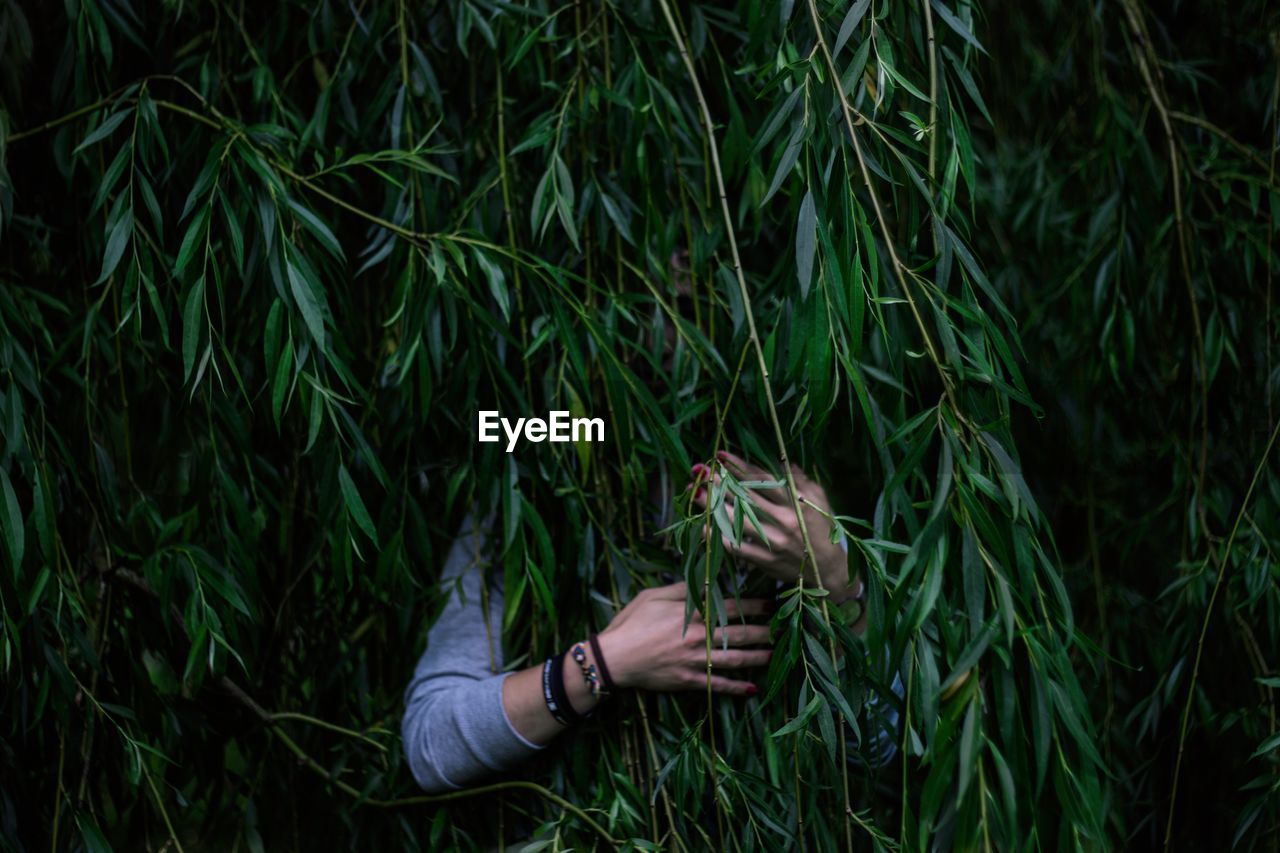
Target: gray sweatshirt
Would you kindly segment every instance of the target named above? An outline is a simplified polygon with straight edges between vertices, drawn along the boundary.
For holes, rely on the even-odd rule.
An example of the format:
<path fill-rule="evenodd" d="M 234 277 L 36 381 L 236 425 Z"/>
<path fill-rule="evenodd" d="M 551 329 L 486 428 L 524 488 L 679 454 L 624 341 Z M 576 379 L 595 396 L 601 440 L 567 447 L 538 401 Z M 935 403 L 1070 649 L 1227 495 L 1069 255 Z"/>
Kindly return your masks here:
<path fill-rule="evenodd" d="M 429 632 L 427 645 L 406 691 L 402 735 L 408 762 L 418 784 L 430 793 L 458 789 L 515 766 L 543 749 L 517 733 L 506 713 L 502 698 L 503 682 L 510 673 L 504 672 L 501 630 L 504 606 L 501 588 L 489 583 L 487 614 L 481 596 L 485 565 L 481 553 L 483 537 L 469 517 L 448 555 L 441 582 L 450 592 L 445 608 Z M 896 750 L 893 733 L 897 726 L 898 712 L 874 694 L 864 705 L 870 727 L 869 741 L 857 762 L 876 768 L 891 760 Z M 896 676 L 892 690 L 901 697 L 904 688 Z"/>

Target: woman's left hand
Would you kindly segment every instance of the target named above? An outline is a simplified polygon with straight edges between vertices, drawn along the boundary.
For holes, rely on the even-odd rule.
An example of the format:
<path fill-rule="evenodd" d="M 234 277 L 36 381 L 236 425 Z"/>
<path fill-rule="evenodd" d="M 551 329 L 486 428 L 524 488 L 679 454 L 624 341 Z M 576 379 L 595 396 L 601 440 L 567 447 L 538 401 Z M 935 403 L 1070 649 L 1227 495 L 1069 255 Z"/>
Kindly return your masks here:
<path fill-rule="evenodd" d="M 797 580 L 804 561 L 804 539 L 786 483 L 780 487 L 749 489 L 765 541 L 761 541 L 761 533 L 749 520 L 744 520 L 742 544 L 737 544 L 722 535 L 722 542 L 729 552 L 773 577 L 789 582 Z M 830 504 L 824 488 L 793 465 L 791 469 L 818 571 L 816 577 L 811 564 L 806 574 L 806 583 L 814 584 L 819 578 L 834 600 L 839 601 L 851 596 L 855 587 L 848 574 L 846 553 L 840 545 L 831 541 L 832 523 L 824 513 L 831 514 Z M 781 478 L 732 454 L 722 451 L 716 456 L 739 481 L 775 481 Z M 707 485 L 718 481 L 720 476 L 705 465 L 694 465 L 694 506 L 705 509 L 709 494 Z M 725 496 L 725 508 L 731 521 L 735 523 L 736 505 L 732 493 Z"/>

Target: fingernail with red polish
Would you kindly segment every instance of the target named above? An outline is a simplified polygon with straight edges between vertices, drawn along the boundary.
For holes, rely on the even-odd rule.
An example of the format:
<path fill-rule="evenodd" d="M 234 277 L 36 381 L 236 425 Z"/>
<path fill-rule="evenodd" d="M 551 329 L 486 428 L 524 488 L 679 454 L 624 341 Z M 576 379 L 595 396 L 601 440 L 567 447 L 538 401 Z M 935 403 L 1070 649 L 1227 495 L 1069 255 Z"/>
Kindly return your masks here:
<path fill-rule="evenodd" d="M 759 688 L 754 684 L 748 684 L 746 688 L 746 693 L 750 696 L 756 696 L 759 692 Z"/>

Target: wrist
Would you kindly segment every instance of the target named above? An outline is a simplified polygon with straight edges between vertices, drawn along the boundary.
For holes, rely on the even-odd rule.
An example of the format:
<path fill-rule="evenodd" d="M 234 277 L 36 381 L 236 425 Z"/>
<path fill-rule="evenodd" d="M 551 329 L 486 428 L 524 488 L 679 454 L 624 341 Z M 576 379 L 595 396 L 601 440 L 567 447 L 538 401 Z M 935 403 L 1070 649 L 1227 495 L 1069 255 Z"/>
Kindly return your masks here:
<path fill-rule="evenodd" d="M 847 557 L 842 550 L 838 555 L 829 556 L 821 565 L 820 577 L 823 588 L 829 593 L 830 600 L 837 604 L 857 597 L 861 588 L 861 581 L 855 576 L 851 576 L 848 569 Z"/>
<path fill-rule="evenodd" d="M 606 665 L 615 689 L 622 689 L 634 686 L 634 671 L 616 632 L 606 629 L 597 636 L 597 643 L 600 649 L 601 655 L 606 660 Z M 599 661 L 593 661 L 599 670 L 601 668 Z"/>

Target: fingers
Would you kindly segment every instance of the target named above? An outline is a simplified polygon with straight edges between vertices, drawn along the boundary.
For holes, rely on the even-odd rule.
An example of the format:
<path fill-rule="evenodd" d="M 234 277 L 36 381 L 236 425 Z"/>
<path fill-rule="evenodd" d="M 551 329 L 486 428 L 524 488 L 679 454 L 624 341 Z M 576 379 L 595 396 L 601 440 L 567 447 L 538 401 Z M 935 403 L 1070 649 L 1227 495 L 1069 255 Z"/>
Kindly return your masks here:
<path fill-rule="evenodd" d="M 725 451 L 719 451 L 716 457 L 741 480 L 778 482 L 783 479 L 759 466 L 747 462 L 739 457 Z M 755 487 L 751 490 L 757 497 L 767 503 L 786 505 L 791 502 L 785 484 L 770 488 Z"/>
<path fill-rule="evenodd" d="M 761 566 L 772 566 L 778 559 L 778 555 L 762 544 L 744 541 L 741 545 L 736 545 L 727 537 L 722 537 L 722 543 L 728 552 L 751 563 Z"/>
<path fill-rule="evenodd" d="M 759 688 L 752 682 L 734 680 L 723 676 L 713 675 L 709 677 L 709 686 L 714 693 L 748 697 L 759 694 Z"/>
<path fill-rule="evenodd" d="M 644 596 L 656 600 L 673 600 L 684 601 L 688 593 L 688 584 L 682 581 L 663 586 L 650 588 L 642 591 L 637 597 Z"/>
<path fill-rule="evenodd" d="M 721 627 L 714 630 L 712 639 L 714 647 L 731 646 L 737 647 L 755 645 L 764 645 L 770 643 L 770 629 L 768 625 L 754 624 L 740 624 Z"/>
<path fill-rule="evenodd" d="M 722 649 L 712 648 L 711 653 L 711 662 L 713 669 L 724 670 L 767 666 L 773 654 L 772 649 Z"/>
<path fill-rule="evenodd" d="M 738 480 L 780 482 L 770 472 L 746 462 L 731 454 L 720 452 L 717 456 L 726 469 L 734 473 Z M 785 486 L 781 484 L 776 487 L 754 487 L 749 489 L 758 505 L 771 515 L 776 516 L 781 509 L 791 505 L 789 494 Z M 712 468 L 699 462 L 691 467 L 692 483 L 686 488 L 695 489 L 694 499 L 698 506 L 705 506 L 708 491 L 707 486 L 717 484 L 720 478 Z"/>
<path fill-rule="evenodd" d="M 785 520 L 785 509 L 768 504 L 761 504 L 757 502 L 754 506 L 756 521 L 752 522 L 749 515 L 744 522 L 742 537 L 744 542 L 761 542 L 767 547 L 776 547 L 786 542 L 788 526 Z M 723 504 L 730 526 L 737 526 L 736 499 L 731 495 L 725 495 Z M 706 491 L 700 491 L 694 498 L 694 504 L 701 508 L 705 508 L 707 503 Z M 777 518 L 779 514 L 783 515 L 783 519 L 780 523 Z M 726 545 L 733 552 L 737 548 Z M 704 528 L 704 539 L 709 532 Z M 763 518 L 760 510 L 764 509 Z"/>
<path fill-rule="evenodd" d="M 749 616 L 766 615 L 770 614 L 774 608 L 773 602 L 767 599 L 754 598 L 750 599 L 725 599 L 726 616 L 733 618 Z"/>
<path fill-rule="evenodd" d="M 727 451 L 717 451 L 717 458 L 737 475 L 743 475 L 739 478 L 773 480 L 778 479 L 760 467 L 748 462 L 740 457 Z"/>

